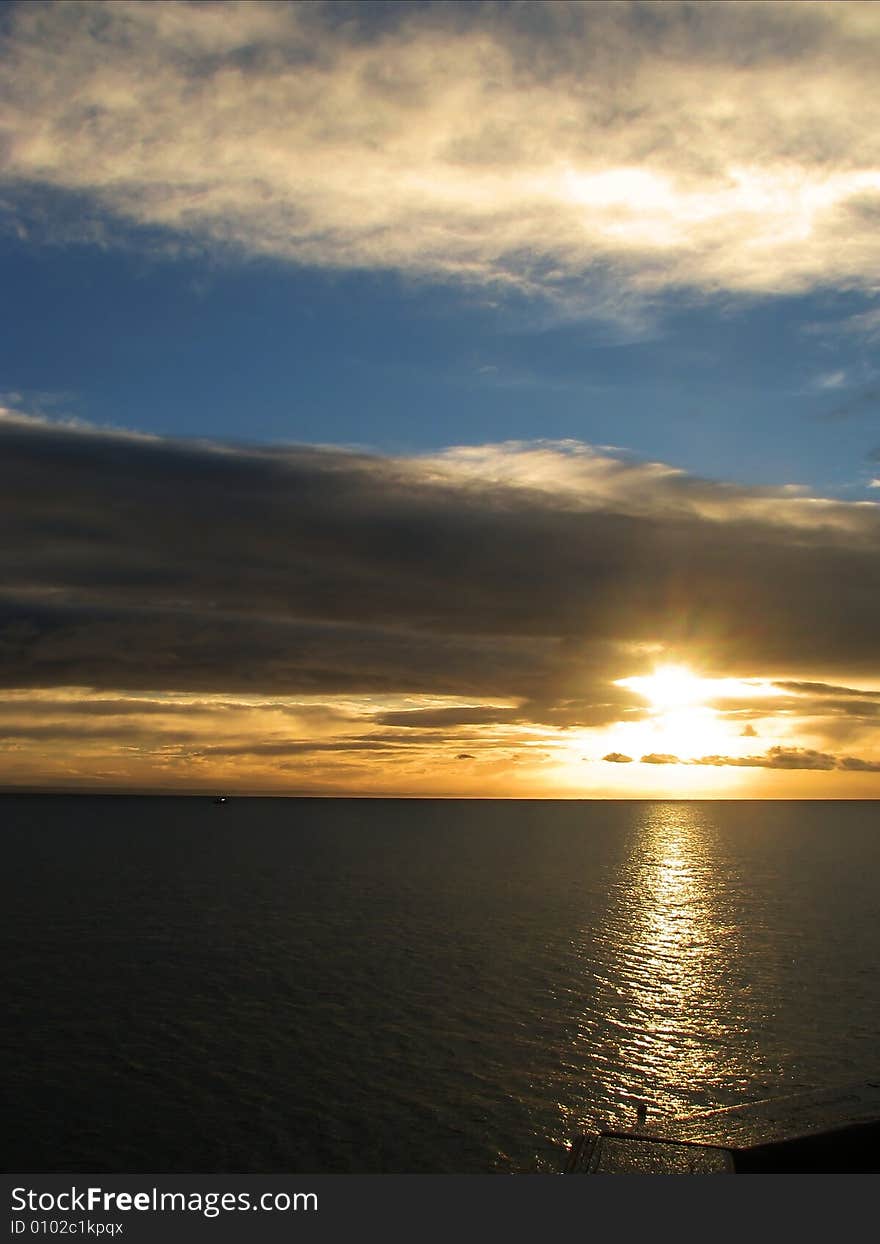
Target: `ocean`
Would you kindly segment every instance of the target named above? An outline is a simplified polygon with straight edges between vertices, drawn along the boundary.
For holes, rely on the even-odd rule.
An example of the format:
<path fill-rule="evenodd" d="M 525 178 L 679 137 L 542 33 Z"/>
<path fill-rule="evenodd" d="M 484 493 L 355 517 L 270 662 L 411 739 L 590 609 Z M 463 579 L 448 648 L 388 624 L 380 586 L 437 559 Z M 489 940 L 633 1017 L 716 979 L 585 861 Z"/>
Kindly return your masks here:
<path fill-rule="evenodd" d="M 7 970 L 5 1170 L 32 1172 L 495 1173 L 561 1171 L 572 1135 L 600 1124 L 633 1124 L 638 1099 L 657 1117 L 877 1076 L 880 1060 L 880 802 L 733 802 L 365 800 L 234 798 L 220 807 L 207 797 L 0 797 L 4 851 L 2 912 Z"/>

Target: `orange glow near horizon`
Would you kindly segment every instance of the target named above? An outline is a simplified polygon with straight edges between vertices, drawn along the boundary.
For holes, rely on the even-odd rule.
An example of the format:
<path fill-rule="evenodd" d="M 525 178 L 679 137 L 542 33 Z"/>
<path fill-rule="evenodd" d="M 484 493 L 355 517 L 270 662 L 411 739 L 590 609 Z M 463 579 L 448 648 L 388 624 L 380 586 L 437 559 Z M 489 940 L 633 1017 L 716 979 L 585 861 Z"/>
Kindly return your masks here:
<path fill-rule="evenodd" d="M 530 718 L 515 700 L 488 704 L 443 695 L 370 695 L 324 698 L 106 691 L 78 687 L 8 692 L 0 719 L 0 785 L 6 788 L 179 790 L 251 793 L 481 798 L 876 798 L 880 758 L 858 739 L 842 746 L 810 712 L 807 695 L 803 715 L 794 707 L 799 697 L 766 679 L 704 678 L 684 665 L 664 664 L 652 672 L 616 681 L 643 701 L 621 705 L 617 719 L 594 725 L 577 723 L 575 707 L 570 724 Z M 794 763 L 762 762 L 765 753 L 791 751 Z M 813 749 L 819 764 L 798 765 L 798 749 Z M 864 756 L 858 764 L 839 764 L 839 756 Z"/>

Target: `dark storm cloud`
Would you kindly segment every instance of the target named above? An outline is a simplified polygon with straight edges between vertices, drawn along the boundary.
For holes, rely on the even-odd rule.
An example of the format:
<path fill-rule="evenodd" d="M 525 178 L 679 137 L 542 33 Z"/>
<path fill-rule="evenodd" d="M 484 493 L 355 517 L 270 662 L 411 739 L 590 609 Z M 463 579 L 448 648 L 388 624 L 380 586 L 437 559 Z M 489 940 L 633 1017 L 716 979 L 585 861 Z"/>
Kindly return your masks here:
<path fill-rule="evenodd" d="M 0 598 L 0 675 L 5 685 L 18 688 L 68 685 L 144 689 L 166 688 L 258 694 L 388 694 L 417 687 L 424 692 L 507 695 L 553 679 L 556 664 L 551 641 L 410 632 L 403 629 L 321 623 L 215 612 L 209 603 L 203 608 L 158 608 L 147 592 L 141 609 L 131 602 L 123 609 L 88 604 L 47 606 Z"/>
<path fill-rule="evenodd" d="M 570 446 L 490 447 L 426 459 L 392 459 L 324 449 L 267 449 L 175 442 L 0 418 L 0 523 L 6 537 L 0 557 L 0 678 L 7 687 L 89 686 L 99 688 L 298 694 L 429 692 L 473 697 L 473 725 L 522 719 L 597 725 L 635 709 L 639 698 L 608 683 L 646 666 L 645 644 L 707 654 L 719 669 L 783 673 L 835 669 L 848 676 L 877 669 L 880 658 L 880 515 L 876 507 L 828 503 L 696 480 L 655 465 L 627 463 Z M 480 707 L 483 697 L 521 700 L 518 711 Z M 430 711 L 434 722 L 396 715 L 395 725 L 453 725 Z"/>

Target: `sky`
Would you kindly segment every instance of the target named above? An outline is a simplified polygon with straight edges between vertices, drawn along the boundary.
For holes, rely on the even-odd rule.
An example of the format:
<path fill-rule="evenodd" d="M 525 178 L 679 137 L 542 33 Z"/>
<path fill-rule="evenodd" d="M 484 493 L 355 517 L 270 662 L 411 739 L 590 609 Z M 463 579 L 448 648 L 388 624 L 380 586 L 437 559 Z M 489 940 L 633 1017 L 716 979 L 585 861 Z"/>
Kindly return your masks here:
<path fill-rule="evenodd" d="M 880 3 L 485 3 L 30 2 L 0 4 L 0 271 L 7 307 L 0 347 L 0 788 L 558 798 L 880 798 L 880 761 L 880 9 Z"/>

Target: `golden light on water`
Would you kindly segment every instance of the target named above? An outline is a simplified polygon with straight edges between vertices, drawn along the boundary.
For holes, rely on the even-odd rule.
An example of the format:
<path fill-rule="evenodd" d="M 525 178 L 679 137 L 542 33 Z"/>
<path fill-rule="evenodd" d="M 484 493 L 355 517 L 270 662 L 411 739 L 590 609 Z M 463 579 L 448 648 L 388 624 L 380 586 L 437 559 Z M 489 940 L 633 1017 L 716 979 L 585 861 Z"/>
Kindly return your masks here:
<path fill-rule="evenodd" d="M 669 1094 L 674 1097 L 695 1078 L 711 1079 L 712 1045 L 708 1040 L 703 1013 L 714 1014 L 717 1003 L 713 967 L 719 953 L 712 918 L 711 887 L 705 875 L 694 813 L 686 808 L 663 806 L 653 809 L 639 853 L 635 904 L 632 910 L 629 987 L 632 1008 L 639 1017 L 639 1030 L 633 1034 L 635 1060 L 653 1097 Z M 717 1030 L 717 1019 L 709 1026 Z"/>
<path fill-rule="evenodd" d="M 661 1116 L 719 1103 L 716 1091 L 747 1083 L 756 1068 L 740 1064 L 733 1050 L 743 1048 L 742 1038 L 732 1039 L 738 1020 L 738 931 L 725 916 L 724 890 L 732 880 L 713 867 L 712 828 L 699 806 L 680 804 L 652 805 L 634 839 L 599 935 L 592 934 L 589 957 L 595 992 L 580 1032 L 595 1052 L 590 1069 L 600 1082 L 613 1121 L 634 1125 L 634 1100 L 649 1102 L 648 1123 Z"/>

